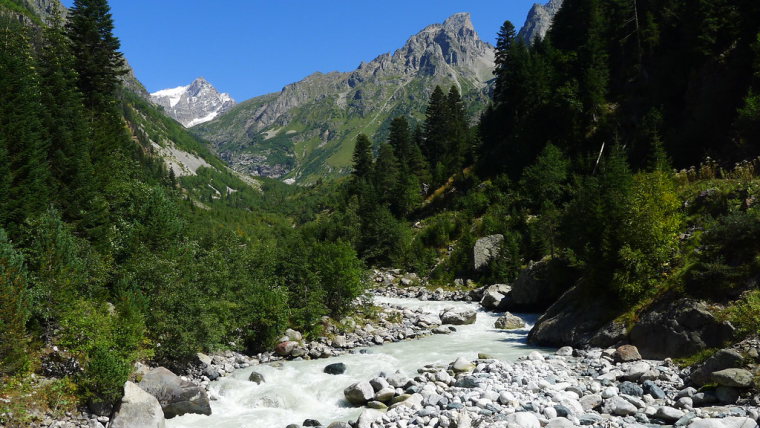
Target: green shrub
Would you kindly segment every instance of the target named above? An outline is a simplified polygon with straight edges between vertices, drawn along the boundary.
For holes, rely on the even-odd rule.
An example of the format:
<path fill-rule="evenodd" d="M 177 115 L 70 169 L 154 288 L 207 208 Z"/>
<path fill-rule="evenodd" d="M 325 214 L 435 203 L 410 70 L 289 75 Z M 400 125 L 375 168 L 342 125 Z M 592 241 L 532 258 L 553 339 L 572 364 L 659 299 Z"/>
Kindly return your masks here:
<path fill-rule="evenodd" d="M 760 333 L 760 290 L 754 290 L 744 294 L 741 300 L 733 304 L 726 309 L 726 315 L 728 318 L 737 329 L 737 333 L 740 337 L 744 337 L 752 335 L 756 335 Z"/>
<path fill-rule="evenodd" d="M 22 255 L 14 249 L 7 237 L 4 230 L 0 228 L 0 376 L 9 375 L 23 371 L 28 368 L 29 360 L 27 348 L 26 322 L 30 315 L 30 308 L 27 287 L 27 276 Z"/>

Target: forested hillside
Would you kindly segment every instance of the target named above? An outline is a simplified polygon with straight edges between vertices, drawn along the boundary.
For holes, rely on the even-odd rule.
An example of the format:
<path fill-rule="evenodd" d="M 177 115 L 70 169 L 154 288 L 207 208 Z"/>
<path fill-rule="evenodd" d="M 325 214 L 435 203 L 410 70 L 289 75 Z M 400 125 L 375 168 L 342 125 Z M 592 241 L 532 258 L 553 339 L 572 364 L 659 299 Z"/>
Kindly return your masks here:
<path fill-rule="evenodd" d="M 366 267 L 389 268 L 417 273 L 424 283 L 451 289 L 510 283 L 535 266 L 542 265 L 558 299 L 538 322 L 530 338 L 539 344 L 586 346 L 601 327 L 617 322 L 627 335 L 649 307 L 686 296 L 707 300 L 718 318 L 734 323 L 733 341 L 760 333 L 760 204 L 760 3 L 753 0 L 565 0 L 545 38 L 527 45 L 508 21 L 501 27 L 496 48 L 493 98 L 475 126 L 458 86 L 423 88 L 430 95 L 425 110 L 394 117 L 371 129 L 378 142 L 361 133 L 355 140 L 350 176 L 299 187 L 235 173 L 201 140 L 120 82 L 125 69 L 107 0 L 76 0 L 65 21 L 55 18 L 49 26 L 19 1 L 0 1 L 0 196 L 0 398 L 0 415 L 14 414 L 21 426 L 31 420 L 30 409 L 60 412 L 78 405 L 95 407 L 117 403 L 136 361 L 181 369 L 199 352 L 234 350 L 251 354 L 271 348 L 288 327 L 312 337 L 323 335 L 322 317 L 343 318 L 364 291 Z M 497 243 L 488 264 L 477 263 L 473 247 L 484 236 Z M 276 124 L 271 144 L 290 132 Z M 316 127 L 303 142 L 319 143 Z M 614 345 L 619 335 L 598 346 Z"/>
<path fill-rule="evenodd" d="M 293 202 L 294 191 L 281 183 L 254 180 L 234 174 L 196 138 L 118 82 L 124 65 L 105 0 L 76 0 L 65 26 L 59 18 L 50 28 L 24 25 L 12 17 L 4 18 L 0 35 L 0 157 L 0 312 L 0 395 L 12 394 L 14 407 L 0 409 L 20 416 L 45 400 L 113 402 L 121 396 L 123 385 L 136 360 L 150 360 L 176 367 L 199 351 L 231 348 L 253 352 L 267 345 L 288 326 L 311 332 L 322 315 L 341 315 L 361 289 L 362 265 L 350 247 L 342 243 L 305 242 L 301 232 L 292 228 L 293 219 L 308 214 L 308 198 Z M 27 374 L 36 372 L 59 379 L 43 387 L 47 393 L 24 394 L 38 387 Z"/>
<path fill-rule="evenodd" d="M 758 257 L 757 240 L 757 173 L 759 148 L 760 12 L 757 2 L 684 2 L 566 0 L 546 38 L 529 45 L 516 36 L 514 25 L 505 21 L 497 43 L 494 99 L 477 127 L 468 129 L 454 89 L 446 96 L 439 88 L 430 99 L 425 124 L 410 132 L 403 117 L 394 120 L 389 139 L 372 159 L 365 136 L 357 139 L 353 174 L 343 187 L 343 207 L 316 224 L 319 236 L 348 241 L 368 263 L 411 269 L 443 286 L 458 278 L 484 283 L 510 283 L 531 263 L 549 259 L 565 290 L 576 283 L 581 302 L 560 301 L 568 308 L 606 307 L 586 328 L 593 331 L 619 316 L 622 323 L 634 322 L 636 311 L 668 297 L 688 294 L 728 305 L 723 316 L 733 317 L 744 333 L 757 332 L 758 318 L 749 315 L 757 300 Z M 479 237 L 503 235 L 499 256 L 485 268 L 475 269 L 473 246 Z M 563 341 L 545 339 L 557 346 Z"/>

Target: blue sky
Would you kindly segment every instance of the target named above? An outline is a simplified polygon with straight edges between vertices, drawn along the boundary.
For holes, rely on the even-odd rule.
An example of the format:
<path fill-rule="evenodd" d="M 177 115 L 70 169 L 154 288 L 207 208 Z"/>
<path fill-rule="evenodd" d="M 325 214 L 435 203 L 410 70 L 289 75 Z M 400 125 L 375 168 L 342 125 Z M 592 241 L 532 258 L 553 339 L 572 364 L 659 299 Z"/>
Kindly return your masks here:
<path fill-rule="evenodd" d="M 139 78 L 150 92 L 188 84 L 196 77 L 203 76 L 223 92 L 229 92 L 238 101 L 281 90 L 284 85 L 297 81 L 314 72 L 347 71 L 355 69 L 361 61 L 370 61 L 380 54 L 400 48 L 408 37 L 430 24 L 441 22 L 453 13 L 470 11 L 474 25 L 482 39 L 493 44 L 499 28 L 507 18 L 519 28 L 535 0 L 479 0 L 469 1 L 437 0 L 384 0 L 372 2 L 357 0 L 231 0 L 219 1 L 197 0 L 110 0 L 116 27 L 115 32 L 120 39 L 123 51 Z M 63 0 L 70 7 L 74 0 Z"/>

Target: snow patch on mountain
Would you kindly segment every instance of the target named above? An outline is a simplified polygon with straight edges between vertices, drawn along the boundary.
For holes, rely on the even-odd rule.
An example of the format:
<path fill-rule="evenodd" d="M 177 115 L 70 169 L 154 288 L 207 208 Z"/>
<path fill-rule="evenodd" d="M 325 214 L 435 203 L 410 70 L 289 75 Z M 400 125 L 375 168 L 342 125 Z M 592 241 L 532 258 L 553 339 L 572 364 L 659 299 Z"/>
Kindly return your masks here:
<path fill-rule="evenodd" d="M 195 80 L 189 85 L 157 91 L 151 94 L 151 100 L 156 104 L 163 107 L 166 113 L 188 128 L 212 120 L 236 105 L 235 101 L 228 93 L 221 93 L 202 77 Z"/>

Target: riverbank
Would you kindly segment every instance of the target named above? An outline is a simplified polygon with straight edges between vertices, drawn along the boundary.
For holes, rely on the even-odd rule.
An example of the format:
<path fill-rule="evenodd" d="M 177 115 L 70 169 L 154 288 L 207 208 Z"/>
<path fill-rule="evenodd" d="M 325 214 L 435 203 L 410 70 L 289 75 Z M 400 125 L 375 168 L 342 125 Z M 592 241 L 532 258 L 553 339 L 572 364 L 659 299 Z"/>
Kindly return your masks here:
<path fill-rule="evenodd" d="M 760 413 L 747 389 L 736 387 L 737 380 L 729 377 L 718 379 L 718 389 L 698 390 L 688 386 L 690 369 L 681 369 L 669 360 L 641 360 L 635 347 L 626 346 L 618 349 L 575 350 L 565 346 L 552 355 L 533 352 L 513 363 L 487 358 L 470 361 L 460 359 L 447 366 L 430 365 L 419 369 L 417 377 L 409 378 L 396 376 L 368 379 L 367 384 L 378 394 L 386 384 L 392 387 L 382 393 L 383 403 L 373 398 L 367 400 L 373 409 L 365 409 L 353 426 L 360 428 L 400 428 L 410 426 L 453 428 L 490 427 L 558 428 L 578 426 L 633 427 L 669 426 L 698 428 L 727 427 L 754 428 Z M 349 427 L 348 423 L 334 423 L 331 428 Z M 359 385 L 346 389 L 347 395 L 353 390 L 367 385 Z"/>

